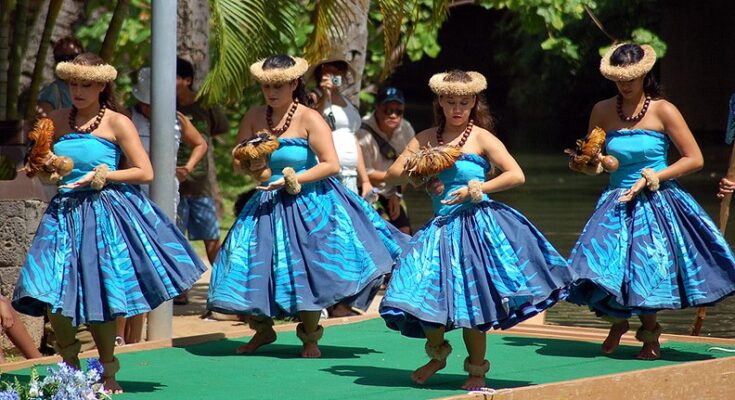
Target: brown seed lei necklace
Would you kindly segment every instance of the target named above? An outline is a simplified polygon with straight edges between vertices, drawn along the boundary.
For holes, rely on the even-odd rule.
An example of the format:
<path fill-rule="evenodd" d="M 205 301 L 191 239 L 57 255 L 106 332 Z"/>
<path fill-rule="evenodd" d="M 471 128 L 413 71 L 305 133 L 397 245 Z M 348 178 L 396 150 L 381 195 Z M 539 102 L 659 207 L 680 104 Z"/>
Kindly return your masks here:
<path fill-rule="evenodd" d="M 644 103 L 641 110 L 638 114 L 630 116 L 623 115 L 622 107 L 623 99 L 622 95 L 618 94 L 617 97 L 617 112 L 620 119 L 625 122 L 636 122 L 641 120 L 645 115 L 650 105 L 651 100 L 651 96 L 646 93 Z"/>
<path fill-rule="evenodd" d="M 76 118 L 78 110 L 77 108 L 73 106 L 69 114 L 69 125 L 75 132 L 82 133 L 90 133 L 97 129 L 101 122 L 106 110 L 106 105 L 102 104 L 99 111 L 95 117 L 92 123 L 86 128 L 80 128 L 76 123 Z"/>
<path fill-rule="evenodd" d="M 463 147 L 469 136 L 472 130 L 473 126 L 473 121 L 474 120 L 470 119 L 457 145 L 459 148 Z M 437 128 L 436 135 L 438 145 L 444 145 L 443 137 L 442 137 L 444 129 L 445 124 L 442 124 Z"/>
<path fill-rule="evenodd" d="M 291 123 L 294 114 L 299 104 L 298 99 L 295 99 L 292 105 L 287 114 L 284 124 L 281 128 L 275 129 L 272 119 L 273 110 L 271 106 L 267 106 L 266 113 L 266 119 L 269 131 L 274 135 L 278 136 L 285 132 L 289 127 Z"/>

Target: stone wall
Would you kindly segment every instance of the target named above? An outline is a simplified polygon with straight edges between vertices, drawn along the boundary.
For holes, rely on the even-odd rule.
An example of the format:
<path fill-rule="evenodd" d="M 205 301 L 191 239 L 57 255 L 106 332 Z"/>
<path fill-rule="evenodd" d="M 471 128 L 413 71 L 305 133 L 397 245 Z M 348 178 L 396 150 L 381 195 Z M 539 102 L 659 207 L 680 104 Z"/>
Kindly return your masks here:
<path fill-rule="evenodd" d="M 0 248 L 0 292 L 7 297 L 11 297 L 28 249 L 36 231 L 47 204 L 39 200 L 27 200 L 5 199 L 0 198 Z M 35 342 L 39 344 L 43 329 L 43 318 L 37 318 L 21 316 L 22 320 Z M 3 335 L 1 344 L 3 349 L 8 349 L 13 347 L 12 343 Z"/>

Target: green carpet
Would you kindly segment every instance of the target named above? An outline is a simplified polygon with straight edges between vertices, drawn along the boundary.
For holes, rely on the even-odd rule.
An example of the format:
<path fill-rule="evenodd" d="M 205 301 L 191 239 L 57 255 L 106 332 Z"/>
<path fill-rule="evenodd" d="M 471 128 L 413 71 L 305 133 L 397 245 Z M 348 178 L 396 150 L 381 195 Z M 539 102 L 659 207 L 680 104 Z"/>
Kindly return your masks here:
<path fill-rule="evenodd" d="M 323 358 L 307 360 L 298 357 L 300 343 L 293 332 L 281 333 L 277 343 L 263 348 L 256 356 L 234 356 L 234 349 L 247 339 L 223 340 L 181 348 L 173 348 L 120 354 L 122 368 L 117 377 L 127 392 L 114 399 L 275 399 L 292 398 L 315 399 L 426 399 L 465 393 L 458 389 L 466 376 L 461 367 L 466 355 L 459 330 L 446 335 L 454 347 L 446 369 L 440 372 L 424 387 L 415 386 L 410 380 L 411 371 L 426 361 L 422 340 L 405 338 L 386 328 L 382 320 L 375 319 L 358 323 L 326 328 L 321 347 Z M 661 360 L 652 362 L 633 360 L 638 348 L 622 346 L 613 357 L 600 356 L 598 344 L 572 341 L 523 337 L 509 334 L 488 336 L 488 358 L 492 362 L 487 386 L 495 388 L 510 388 L 643 369 L 726 356 L 723 352 L 708 352 L 708 345 L 674 342 L 665 343 Z M 3 374 L 3 379 L 28 379 L 26 370 Z"/>

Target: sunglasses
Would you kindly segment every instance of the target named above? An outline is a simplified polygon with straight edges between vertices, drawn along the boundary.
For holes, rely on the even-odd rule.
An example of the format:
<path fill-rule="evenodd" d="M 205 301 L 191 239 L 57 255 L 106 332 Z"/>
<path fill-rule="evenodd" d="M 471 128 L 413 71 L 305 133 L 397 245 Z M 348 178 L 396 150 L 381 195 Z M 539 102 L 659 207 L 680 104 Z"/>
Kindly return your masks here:
<path fill-rule="evenodd" d="M 399 117 L 403 115 L 404 113 L 404 109 L 398 108 L 386 108 L 384 112 L 386 116 L 389 116 L 394 115 Z"/>

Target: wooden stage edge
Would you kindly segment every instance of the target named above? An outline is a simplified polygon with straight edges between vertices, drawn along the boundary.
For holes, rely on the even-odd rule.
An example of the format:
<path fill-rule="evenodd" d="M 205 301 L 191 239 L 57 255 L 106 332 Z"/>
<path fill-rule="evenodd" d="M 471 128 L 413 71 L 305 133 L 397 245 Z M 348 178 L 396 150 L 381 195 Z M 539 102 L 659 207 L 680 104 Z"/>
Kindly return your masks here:
<path fill-rule="evenodd" d="M 493 400 L 586 399 L 664 400 L 675 399 L 728 400 L 735 398 L 735 357 L 689 362 L 682 364 L 574 380 L 508 389 L 490 390 L 486 393 L 474 392 L 463 395 L 442 398 L 438 400 Z"/>
<path fill-rule="evenodd" d="M 735 357 L 687 362 L 682 364 L 547 384 L 447 397 L 442 400 L 488 399 L 499 400 L 564 399 L 617 399 L 634 400 L 675 399 L 701 399 L 714 400 L 735 399 Z M 602 342 L 608 333 L 605 329 L 544 325 L 521 324 L 508 331 L 493 331 L 489 334 L 507 334 L 511 335 L 593 342 Z M 253 330 L 246 328 L 225 333 L 214 333 L 145 342 L 117 347 L 116 354 L 172 347 L 183 347 L 218 340 L 253 335 Z M 668 341 L 691 342 L 709 344 L 713 346 L 729 346 L 735 348 L 735 339 L 663 334 L 660 343 Z M 62 360 L 57 355 L 35 359 L 1 364 L 0 369 L 3 373 L 39 365 L 54 364 Z M 380 317 L 376 312 L 359 316 L 322 320 L 323 326 L 334 326 L 359 322 Z M 297 323 L 275 325 L 274 329 L 278 332 L 294 331 Z M 623 338 L 622 344 L 638 344 L 630 331 Z M 80 358 L 97 357 L 96 349 L 80 353 Z"/>

